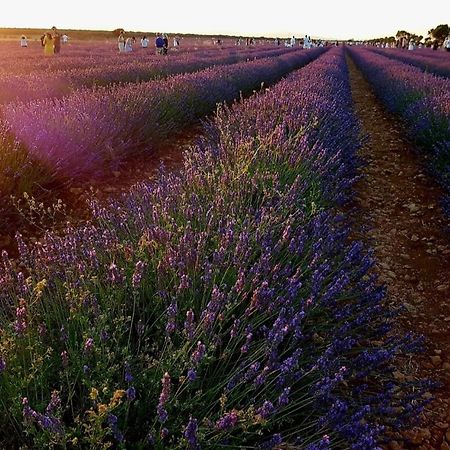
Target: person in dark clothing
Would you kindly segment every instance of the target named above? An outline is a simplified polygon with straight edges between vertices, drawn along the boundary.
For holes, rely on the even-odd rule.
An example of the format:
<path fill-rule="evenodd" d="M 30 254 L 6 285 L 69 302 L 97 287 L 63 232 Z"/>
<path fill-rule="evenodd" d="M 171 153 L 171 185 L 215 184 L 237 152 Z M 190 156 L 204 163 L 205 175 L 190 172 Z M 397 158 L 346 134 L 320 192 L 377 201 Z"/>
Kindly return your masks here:
<path fill-rule="evenodd" d="M 168 52 L 169 44 L 169 40 L 167 34 L 164 34 L 163 37 L 163 53 L 165 56 Z"/>
<path fill-rule="evenodd" d="M 155 40 L 156 53 L 159 54 L 164 54 L 164 42 L 163 37 L 159 34 L 158 34 Z"/>

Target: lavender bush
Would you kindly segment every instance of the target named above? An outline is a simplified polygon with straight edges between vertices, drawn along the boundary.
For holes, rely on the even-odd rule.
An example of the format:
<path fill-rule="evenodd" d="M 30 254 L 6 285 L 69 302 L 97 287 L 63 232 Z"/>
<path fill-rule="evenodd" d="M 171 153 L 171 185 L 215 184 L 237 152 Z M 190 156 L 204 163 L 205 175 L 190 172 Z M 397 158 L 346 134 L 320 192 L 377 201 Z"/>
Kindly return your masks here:
<path fill-rule="evenodd" d="M 426 72 L 445 77 L 450 77 L 450 58 L 448 57 L 440 58 L 430 57 L 426 51 L 419 50 L 412 53 L 410 52 L 406 53 L 404 50 L 392 49 L 386 49 L 370 48 L 374 52 L 393 59 L 421 68 Z"/>
<path fill-rule="evenodd" d="M 273 87 L 240 104 L 220 108 L 202 140 L 186 152 L 184 169 L 178 174 L 163 172 L 154 184 L 140 184 L 122 200 L 103 207 L 93 202 L 94 221 L 81 228 L 68 228 L 62 237 L 49 232 L 41 242 L 28 248 L 18 234 L 21 271 L 14 270 L 5 253 L 1 272 L 0 419 L 1 440 L 43 448 L 50 445 L 81 448 L 196 449 L 217 448 L 377 449 L 384 424 L 395 425 L 417 411 L 412 390 L 393 379 L 392 358 L 412 346 L 409 339 L 390 336 L 390 317 L 383 303 L 383 290 L 370 273 L 373 258 L 361 243 L 351 241 L 345 219 L 333 208 L 347 199 L 355 174 L 358 126 L 352 111 L 349 83 L 342 49 L 336 48 Z"/>

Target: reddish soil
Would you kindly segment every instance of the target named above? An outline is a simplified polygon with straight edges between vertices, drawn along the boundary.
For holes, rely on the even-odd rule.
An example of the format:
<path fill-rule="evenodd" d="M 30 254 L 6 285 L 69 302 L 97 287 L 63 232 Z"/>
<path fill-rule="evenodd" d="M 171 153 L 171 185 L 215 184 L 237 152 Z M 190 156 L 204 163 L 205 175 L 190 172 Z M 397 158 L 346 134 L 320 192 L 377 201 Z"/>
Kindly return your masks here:
<path fill-rule="evenodd" d="M 374 249 L 380 278 L 387 286 L 389 303 L 393 306 L 403 305 L 405 309 L 400 318 L 400 327 L 424 335 L 426 339 L 426 350 L 422 355 L 400 362 L 396 375 L 401 379 L 405 377 L 430 377 L 442 383 L 442 387 L 433 393 L 434 398 L 424 411 L 420 428 L 415 428 L 394 436 L 388 448 L 392 450 L 403 449 L 431 449 L 450 450 L 450 255 L 449 236 L 444 232 L 450 225 L 442 214 L 439 203 L 442 193 L 438 186 L 425 174 L 423 162 L 405 137 L 401 123 L 380 104 L 366 81 L 350 59 L 349 65 L 354 104 L 361 123 L 363 133 L 368 135 L 367 143 L 360 152 L 367 165 L 361 170 L 364 177 L 356 185 L 358 213 L 355 222 L 362 227 L 369 225 L 370 231 L 361 232 L 360 237 L 367 240 Z"/>

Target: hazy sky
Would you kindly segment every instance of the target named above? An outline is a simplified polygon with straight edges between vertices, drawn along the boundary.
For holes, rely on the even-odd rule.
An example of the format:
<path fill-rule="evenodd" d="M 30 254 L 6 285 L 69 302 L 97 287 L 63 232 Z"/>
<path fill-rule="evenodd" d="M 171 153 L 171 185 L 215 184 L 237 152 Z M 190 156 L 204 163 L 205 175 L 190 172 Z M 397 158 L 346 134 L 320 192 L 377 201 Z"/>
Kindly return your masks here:
<path fill-rule="evenodd" d="M 134 1 L 131 6 L 127 1 L 93 0 L 65 0 L 48 2 L 37 0 L 0 0 L 0 27 L 49 28 L 54 25 L 59 28 L 111 30 L 118 27 L 136 31 L 153 31 L 207 34 L 260 35 L 270 36 L 309 35 L 317 37 L 345 39 L 349 38 L 362 39 L 395 34 L 397 30 L 402 29 L 426 36 L 428 30 L 442 23 L 450 23 L 450 8 L 447 0 L 435 0 L 423 3 L 421 7 L 415 6 L 420 2 L 403 0 L 316 0 L 312 1 L 300 0 L 198 0 Z"/>

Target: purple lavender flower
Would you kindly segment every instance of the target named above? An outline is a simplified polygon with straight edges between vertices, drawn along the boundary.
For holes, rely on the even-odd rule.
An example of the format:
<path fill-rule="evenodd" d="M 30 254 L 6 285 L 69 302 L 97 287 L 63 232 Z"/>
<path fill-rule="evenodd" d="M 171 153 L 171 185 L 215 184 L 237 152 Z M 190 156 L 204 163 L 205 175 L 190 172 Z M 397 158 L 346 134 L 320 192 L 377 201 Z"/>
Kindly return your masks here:
<path fill-rule="evenodd" d="M 127 399 L 130 401 L 131 401 L 135 400 L 136 396 L 136 389 L 132 386 L 126 390 Z"/>
<path fill-rule="evenodd" d="M 186 312 L 186 319 L 184 325 L 184 330 L 189 340 L 193 339 L 195 330 L 194 319 L 194 313 L 191 309 Z"/>
<path fill-rule="evenodd" d="M 291 388 L 290 387 L 286 387 L 283 391 L 278 398 L 277 403 L 277 404 L 279 407 L 283 407 L 287 405 L 289 402 L 289 396 Z"/>
<path fill-rule="evenodd" d="M 84 349 L 85 353 L 89 353 L 93 350 L 94 344 L 94 340 L 91 338 L 87 338 L 84 344 Z"/>
<path fill-rule="evenodd" d="M 124 279 L 123 270 L 119 269 L 115 263 L 111 263 L 109 267 L 108 273 L 109 273 L 108 277 L 110 282 L 115 285 L 121 285 L 124 281 Z"/>
<path fill-rule="evenodd" d="M 177 309 L 177 304 L 175 300 L 173 300 L 170 305 L 166 310 L 167 318 L 166 331 L 168 334 L 172 334 L 176 329 L 176 319 L 178 308 Z"/>
<path fill-rule="evenodd" d="M 256 410 L 257 414 L 259 414 L 263 419 L 267 419 L 275 410 L 275 409 L 273 405 L 270 401 L 266 400 L 267 401 L 264 401 L 263 405 Z"/>
<path fill-rule="evenodd" d="M 159 402 L 157 406 L 157 410 L 158 420 L 162 423 L 166 422 L 168 417 L 167 409 L 166 411 L 165 406 L 170 396 L 171 386 L 171 380 L 170 376 L 168 372 L 166 372 L 161 380 L 162 384 L 162 389 L 159 398 Z"/>
<path fill-rule="evenodd" d="M 62 353 L 60 354 L 63 366 L 63 367 L 67 368 L 69 360 L 68 352 L 64 350 L 64 351 L 60 352 Z"/>
<path fill-rule="evenodd" d="M 190 417 L 188 424 L 185 429 L 184 433 L 183 433 L 188 443 L 189 450 L 190 449 L 195 450 L 200 448 L 198 441 L 198 438 L 197 433 L 198 429 L 197 420 L 194 418 Z"/>
<path fill-rule="evenodd" d="M 129 383 L 133 381 L 133 375 L 132 375 L 129 362 L 125 362 L 124 365 L 125 370 L 124 379 L 126 383 Z"/>
<path fill-rule="evenodd" d="M 216 424 L 216 428 L 219 430 L 228 430 L 234 427 L 235 427 L 238 422 L 238 415 L 236 411 L 232 411 L 228 413 L 227 413 L 219 419 L 217 420 Z"/>
<path fill-rule="evenodd" d="M 68 335 L 66 330 L 63 324 L 60 329 L 60 338 L 61 342 L 66 343 L 68 342 Z"/>
<path fill-rule="evenodd" d="M 195 370 L 193 369 L 189 369 L 187 373 L 187 379 L 190 383 L 194 382 L 197 378 L 197 374 Z"/>
<path fill-rule="evenodd" d="M 20 336 L 23 335 L 27 328 L 27 310 L 25 302 L 23 299 L 21 299 L 19 305 L 16 309 L 16 319 L 14 323 L 14 329 L 16 333 Z"/>
<path fill-rule="evenodd" d="M 168 438 L 169 432 L 170 431 L 166 428 L 162 428 L 160 432 L 160 436 L 161 440 L 164 440 L 167 436 Z"/>
<path fill-rule="evenodd" d="M 138 289 L 140 286 L 144 271 L 146 266 L 146 262 L 142 261 L 138 261 L 135 266 L 135 269 L 132 278 L 132 285 L 134 289 Z"/>
<path fill-rule="evenodd" d="M 282 444 L 283 440 L 281 434 L 274 434 L 271 438 L 265 441 L 257 447 L 263 450 L 272 450 L 278 445 Z"/>
<path fill-rule="evenodd" d="M 51 395 L 51 399 L 48 405 L 47 404 L 46 413 L 48 414 L 52 414 L 61 407 L 61 400 L 59 394 L 59 392 L 55 390 L 56 391 L 53 391 Z"/>
<path fill-rule="evenodd" d="M 199 364 L 199 363 L 203 358 L 206 351 L 206 346 L 200 341 L 198 341 L 197 344 L 196 350 L 192 353 L 192 357 L 191 358 L 194 363 L 195 364 Z"/>

